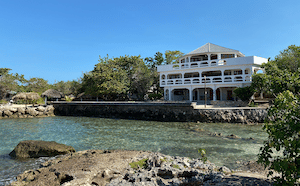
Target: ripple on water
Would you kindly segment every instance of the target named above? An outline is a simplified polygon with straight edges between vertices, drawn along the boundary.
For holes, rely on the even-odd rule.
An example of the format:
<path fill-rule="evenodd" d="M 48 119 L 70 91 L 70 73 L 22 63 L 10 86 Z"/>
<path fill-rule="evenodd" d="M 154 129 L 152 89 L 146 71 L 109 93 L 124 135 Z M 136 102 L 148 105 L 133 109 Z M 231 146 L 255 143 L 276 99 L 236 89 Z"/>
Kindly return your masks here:
<path fill-rule="evenodd" d="M 198 149 L 204 147 L 207 151 L 207 156 L 210 161 L 218 165 L 225 165 L 233 169 L 236 161 L 251 160 L 255 159 L 260 147 L 268 135 L 262 131 L 262 126 L 250 126 L 238 124 L 218 123 L 200 123 L 198 124 L 186 122 L 181 123 L 175 122 L 163 122 L 99 118 L 79 117 L 46 117 L 48 118 L 16 119 L 2 119 L 0 123 L 1 130 L 0 135 L 0 185 L 9 181 L 17 175 L 27 169 L 38 167 L 39 163 L 45 159 L 21 161 L 11 159 L 8 155 L 19 142 L 23 140 L 39 140 L 54 141 L 73 146 L 77 151 L 89 149 L 116 149 L 139 150 L 155 151 L 174 156 L 185 156 L 193 158 L 199 158 Z M 223 137 L 231 134 L 235 134 L 242 139 L 230 139 Z M 210 135 L 215 132 L 222 133 L 222 137 L 217 137 Z M 255 140 L 248 140 L 251 136 Z"/>

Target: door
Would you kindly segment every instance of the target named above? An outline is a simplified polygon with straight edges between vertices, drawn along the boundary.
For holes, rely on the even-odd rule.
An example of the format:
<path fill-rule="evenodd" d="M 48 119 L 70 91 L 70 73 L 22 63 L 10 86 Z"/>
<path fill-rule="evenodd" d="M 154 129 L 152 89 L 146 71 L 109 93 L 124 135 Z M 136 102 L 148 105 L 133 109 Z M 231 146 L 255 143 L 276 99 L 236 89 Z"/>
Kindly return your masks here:
<path fill-rule="evenodd" d="M 232 95 L 232 90 L 227 90 L 227 100 L 233 100 Z"/>

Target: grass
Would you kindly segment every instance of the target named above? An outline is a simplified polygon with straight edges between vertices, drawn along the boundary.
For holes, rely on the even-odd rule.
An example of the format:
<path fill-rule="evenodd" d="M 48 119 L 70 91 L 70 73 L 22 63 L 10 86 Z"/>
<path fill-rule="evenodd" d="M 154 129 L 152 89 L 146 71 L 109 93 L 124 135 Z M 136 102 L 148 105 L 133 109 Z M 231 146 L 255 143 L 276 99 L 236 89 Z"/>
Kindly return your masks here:
<path fill-rule="evenodd" d="M 9 102 L 7 101 L 2 99 L 1 101 L 0 99 L 0 104 L 5 104 Z"/>
<path fill-rule="evenodd" d="M 180 169 L 179 165 L 175 164 L 173 164 L 172 167 L 175 168 Z"/>
<path fill-rule="evenodd" d="M 143 169 L 147 168 L 147 163 L 146 163 L 148 159 L 143 159 L 137 162 L 133 162 L 128 164 L 132 167 L 130 168 L 136 169 L 143 168 Z"/>

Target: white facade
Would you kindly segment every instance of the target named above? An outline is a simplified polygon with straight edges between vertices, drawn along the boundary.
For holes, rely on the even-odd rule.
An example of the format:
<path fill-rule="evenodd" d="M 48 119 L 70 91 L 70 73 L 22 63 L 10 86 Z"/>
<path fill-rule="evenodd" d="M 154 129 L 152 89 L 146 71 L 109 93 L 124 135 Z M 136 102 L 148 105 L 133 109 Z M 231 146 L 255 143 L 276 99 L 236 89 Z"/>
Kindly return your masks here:
<path fill-rule="evenodd" d="M 207 100 L 234 100 L 233 91 L 235 88 L 249 86 L 251 83 L 251 78 L 252 74 L 260 69 L 259 67 L 262 63 L 266 63 L 268 59 L 255 56 L 244 57 L 245 55 L 236 50 L 230 49 L 209 43 L 208 43 L 203 46 L 179 58 L 179 63 L 175 64 L 163 65 L 158 66 L 157 69 L 160 74 L 160 86 L 164 88 L 164 95 L 166 100 L 180 101 L 184 100 L 201 102 L 205 100 L 205 88 L 207 91 Z"/>

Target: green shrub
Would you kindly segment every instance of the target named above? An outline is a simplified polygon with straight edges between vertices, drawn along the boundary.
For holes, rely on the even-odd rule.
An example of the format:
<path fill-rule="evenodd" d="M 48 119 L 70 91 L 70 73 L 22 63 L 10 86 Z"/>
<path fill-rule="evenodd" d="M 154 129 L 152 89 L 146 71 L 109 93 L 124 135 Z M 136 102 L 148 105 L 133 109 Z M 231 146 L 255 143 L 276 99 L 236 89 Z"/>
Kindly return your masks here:
<path fill-rule="evenodd" d="M 252 86 L 248 87 L 238 88 L 234 89 L 234 92 L 238 98 L 239 97 L 242 101 L 249 101 L 251 97 L 254 93 L 255 91 L 253 87 Z"/>
<path fill-rule="evenodd" d="M 264 146 L 260 150 L 258 162 L 262 164 L 266 167 L 270 166 L 270 170 L 273 170 L 279 173 L 282 176 L 277 176 L 273 178 L 276 185 L 295 185 L 298 179 L 299 182 L 300 172 L 300 105 L 300 99 L 291 92 L 289 91 L 285 91 L 279 94 L 275 100 L 273 106 L 269 109 L 268 114 L 268 119 L 265 123 L 264 128 L 269 135 L 267 141 L 265 141 Z M 269 171 L 269 175 L 273 175 L 273 171 Z"/>
<path fill-rule="evenodd" d="M 198 153 L 202 154 L 201 155 L 201 160 L 205 163 L 207 160 L 206 153 L 206 149 L 200 148 L 198 149 Z"/>
<path fill-rule="evenodd" d="M 147 168 L 147 163 L 146 163 L 148 159 L 143 159 L 137 162 L 133 162 L 128 164 L 132 167 L 131 168 L 135 169 L 144 168 L 144 169 Z"/>
<path fill-rule="evenodd" d="M 152 100 L 157 100 L 163 97 L 164 96 L 160 93 L 156 94 L 154 93 L 152 93 L 148 95 L 149 99 Z"/>
<path fill-rule="evenodd" d="M 74 99 L 69 97 L 70 96 L 65 96 L 65 100 L 68 102 L 70 102 Z"/>

